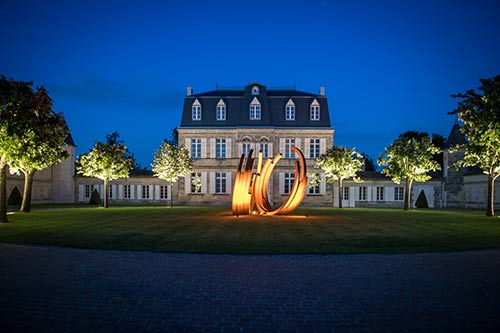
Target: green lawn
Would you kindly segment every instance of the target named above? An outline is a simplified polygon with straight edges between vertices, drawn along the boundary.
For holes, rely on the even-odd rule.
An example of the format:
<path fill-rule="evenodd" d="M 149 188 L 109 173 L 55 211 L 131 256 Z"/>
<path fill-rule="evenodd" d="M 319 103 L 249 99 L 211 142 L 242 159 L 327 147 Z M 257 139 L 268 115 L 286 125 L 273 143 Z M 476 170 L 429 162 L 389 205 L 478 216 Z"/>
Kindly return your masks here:
<path fill-rule="evenodd" d="M 293 216 L 269 217 L 256 216 L 234 217 L 228 208 L 204 207 L 179 207 L 171 209 L 164 207 L 119 207 L 110 209 L 94 208 L 66 208 L 38 210 L 28 214 L 9 214 L 10 223 L 0 225 L 0 242 L 24 244 L 49 245 L 86 248 L 183 252 L 232 253 L 372 253 L 463 250 L 470 249 L 500 248 L 500 217 L 487 218 L 478 214 L 427 210 L 405 212 L 401 210 L 377 209 L 329 209 L 314 208 L 297 210 Z"/>

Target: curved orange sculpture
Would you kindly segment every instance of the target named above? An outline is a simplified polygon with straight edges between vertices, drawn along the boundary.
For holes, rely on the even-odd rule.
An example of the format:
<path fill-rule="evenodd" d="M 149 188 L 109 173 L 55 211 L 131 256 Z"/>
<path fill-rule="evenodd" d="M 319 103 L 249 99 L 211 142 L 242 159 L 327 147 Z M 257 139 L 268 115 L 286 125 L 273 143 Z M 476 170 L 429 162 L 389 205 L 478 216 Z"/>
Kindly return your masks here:
<path fill-rule="evenodd" d="M 269 180 L 273 170 L 277 163 L 282 157 L 281 153 L 276 154 L 274 158 L 268 158 L 262 167 L 262 152 L 259 152 L 257 171 L 254 176 L 253 171 L 254 158 L 252 158 L 253 150 L 250 151 L 249 155 L 246 159 L 246 164 L 244 153 L 241 157 L 236 176 L 233 194 L 232 209 L 234 215 L 246 215 L 251 214 L 254 206 L 260 214 L 271 215 L 283 215 L 291 212 L 298 207 L 305 195 L 305 191 L 307 186 L 307 177 L 305 160 L 301 151 L 292 145 L 291 149 L 295 151 L 298 156 L 299 160 L 295 162 L 295 176 L 293 184 L 288 197 L 282 205 L 274 210 L 269 202 L 268 193 Z"/>

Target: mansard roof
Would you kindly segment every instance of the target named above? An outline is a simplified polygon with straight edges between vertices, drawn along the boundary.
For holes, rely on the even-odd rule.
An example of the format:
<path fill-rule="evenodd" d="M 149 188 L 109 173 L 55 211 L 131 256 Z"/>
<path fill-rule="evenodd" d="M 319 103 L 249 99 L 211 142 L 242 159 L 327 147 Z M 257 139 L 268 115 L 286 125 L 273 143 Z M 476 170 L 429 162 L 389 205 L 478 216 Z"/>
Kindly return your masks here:
<path fill-rule="evenodd" d="M 181 123 L 181 127 L 256 127 L 315 128 L 331 128 L 327 98 L 322 95 L 299 91 L 294 89 L 268 89 L 261 83 L 254 82 L 247 85 L 243 88 L 237 89 L 223 89 L 189 95 L 185 97 Z M 249 120 L 250 105 L 256 97 L 261 106 L 261 120 Z M 291 98 L 295 106 L 295 120 L 285 120 L 285 106 Z M 192 120 L 192 104 L 197 99 L 203 108 L 201 120 Z M 217 103 L 222 99 L 226 105 L 226 120 L 216 120 L 216 114 Z M 316 99 L 320 106 L 320 120 L 310 120 L 310 105 Z M 252 93 L 252 87 L 257 87 L 259 91 L 257 95 Z"/>

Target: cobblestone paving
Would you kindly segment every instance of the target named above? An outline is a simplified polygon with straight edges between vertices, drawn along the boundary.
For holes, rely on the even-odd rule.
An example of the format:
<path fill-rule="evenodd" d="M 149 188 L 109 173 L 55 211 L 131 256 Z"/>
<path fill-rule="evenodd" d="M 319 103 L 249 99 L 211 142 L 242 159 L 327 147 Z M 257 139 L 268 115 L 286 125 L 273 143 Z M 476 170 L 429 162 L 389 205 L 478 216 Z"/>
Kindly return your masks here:
<path fill-rule="evenodd" d="M 0 332 L 48 331 L 56 332 L 362 332 L 500 332 L 500 250 L 426 254 L 352 255 L 230 255 L 172 254 L 140 252 L 87 250 L 0 244 Z"/>

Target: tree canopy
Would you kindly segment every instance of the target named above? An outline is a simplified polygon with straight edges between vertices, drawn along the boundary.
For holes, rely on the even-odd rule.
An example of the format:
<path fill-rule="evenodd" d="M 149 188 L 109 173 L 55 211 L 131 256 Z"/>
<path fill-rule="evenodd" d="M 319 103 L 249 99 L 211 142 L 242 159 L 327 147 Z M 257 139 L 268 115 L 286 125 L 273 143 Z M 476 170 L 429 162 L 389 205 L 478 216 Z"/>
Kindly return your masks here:
<path fill-rule="evenodd" d="M 500 176 L 500 74 L 490 79 L 480 79 L 482 85 L 478 88 L 479 93 L 472 89 L 468 90 L 464 93 L 453 95 L 451 97 L 460 99 L 457 108 L 449 114 L 456 114 L 462 123 L 460 129 L 461 133 L 466 136 L 468 142 L 464 145 L 465 151 L 463 160 L 457 162 L 455 166 L 459 167 L 478 166 L 488 177 L 488 190 L 486 216 L 494 216 L 494 186 L 495 180 Z"/>
<path fill-rule="evenodd" d="M 324 154 L 320 155 L 316 162 L 315 167 L 323 169 L 327 181 L 333 183 L 337 180 L 339 187 L 339 197 L 338 195 L 339 208 L 342 208 L 342 197 L 341 193 L 343 180 L 352 178 L 356 181 L 360 181 L 356 174 L 361 170 L 363 163 L 363 158 L 360 154 L 356 152 L 354 148 L 350 149 L 340 146 L 334 146 L 326 151 Z"/>
<path fill-rule="evenodd" d="M 188 150 L 181 146 L 176 145 L 175 142 L 164 141 L 155 153 L 152 164 L 152 170 L 155 176 L 169 182 L 172 192 L 172 183 L 176 182 L 179 177 L 184 177 L 192 171 L 193 163 L 192 159 L 190 158 Z M 172 193 L 170 196 L 170 206 L 172 206 Z"/>
<path fill-rule="evenodd" d="M 104 207 L 108 207 L 108 192 L 109 181 L 121 178 L 128 178 L 130 172 L 134 166 L 134 161 L 123 141 L 119 139 L 119 133 L 116 132 L 106 135 L 106 142 L 95 142 L 93 148 L 88 152 L 79 156 L 76 162 L 76 169 L 78 173 L 86 176 L 99 178 L 104 181 Z"/>
<path fill-rule="evenodd" d="M 440 152 L 440 149 L 434 146 L 431 139 L 428 134 L 424 132 L 408 131 L 400 135 L 389 147 L 385 148 L 385 157 L 378 158 L 378 164 L 384 167 L 381 173 L 391 177 L 394 182 L 399 184 L 401 181 L 405 181 L 405 191 L 404 210 L 409 209 L 410 205 L 411 188 L 414 181 L 425 182 L 431 178 L 428 172 L 442 169 L 439 164 L 433 157 Z"/>

